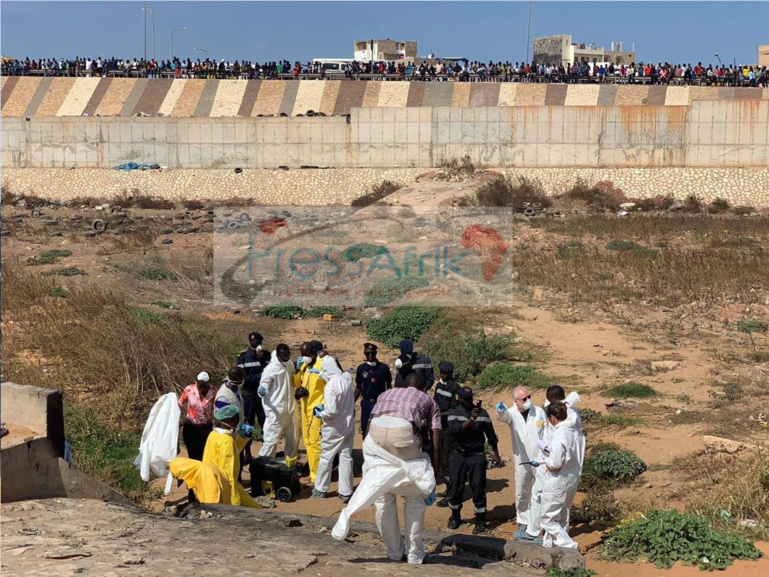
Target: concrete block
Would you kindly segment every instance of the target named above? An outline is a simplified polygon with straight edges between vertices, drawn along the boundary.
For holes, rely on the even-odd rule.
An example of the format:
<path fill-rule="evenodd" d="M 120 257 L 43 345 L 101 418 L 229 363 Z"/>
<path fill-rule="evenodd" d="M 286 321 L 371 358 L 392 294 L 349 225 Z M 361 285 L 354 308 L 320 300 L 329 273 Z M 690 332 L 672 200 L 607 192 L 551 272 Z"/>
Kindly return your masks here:
<path fill-rule="evenodd" d="M 371 167 L 371 145 L 367 143 L 361 143 L 353 147 L 353 159 L 355 166 L 362 167 Z"/>
<path fill-rule="evenodd" d="M 381 124 L 382 136 L 382 143 L 395 143 L 395 124 L 391 122 L 384 122 Z"/>
<path fill-rule="evenodd" d="M 215 127 L 220 130 L 217 130 L 217 141 L 221 143 L 221 134 L 219 125 L 216 125 L 209 122 L 199 122 L 200 141 L 198 141 L 202 144 L 210 144 L 214 143 L 214 133 L 213 128 Z"/>
<path fill-rule="evenodd" d="M 380 144 L 384 142 L 384 126 L 381 122 L 379 123 L 372 123 L 370 126 L 370 139 L 369 139 L 372 144 Z"/>
<path fill-rule="evenodd" d="M 373 108 L 369 109 L 370 111 L 370 122 L 375 123 L 381 123 L 383 120 L 383 108 Z"/>
<path fill-rule="evenodd" d="M 275 123 L 272 123 L 274 132 L 274 139 L 273 141 L 277 144 L 285 144 L 287 141 L 287 127 L 290 119 L 284 118 L 275 119 Z"/>
<path fill-rule="evenodd" d="M 371 142 L 371 123 L 362 123 L 353 129 L 357 128 L 358 133 L 357 138 L 353 137 L 353 142 L 367 143 Z"/>
<path fill-rule="evenodd" d="M 315 144 L 320 144 L 324 142 L 323 136 L 324 128 L 323 124 L 317 122 L 313 122 L 309 124 L 310 132 L 310 143 Z M 276 142 L 280 142 L 280 140 L 276 139 Z"/>
<path fill-rule="evenodd" d="M 236 144 L 235 124 L 231 123 L 223 123 L 222 126 L 222 142 L 225 144 Z"/>
<path fill-rule="evenodd" d="M 407 111 L 407 123 L 418 123 L 420 120 L 420 107 L 411 107 L 406 109 Z"/>
<path fill-rule="evenodd" d="M 346 145 L 348 138 L 348 125 L 345 123 L 335 122 L 333 126 L 333 142 L 338 145 Z"/>
<path fill-rule="evenodd" d="M 322 131 L 322 142 L 325 144 L 331 144 L 335 143 L 335 126 L 330 123 L 324 122 L 321 127 Z"/>
<path fill-rule="evenodd" d="M 309 143 L 312 141 L 311 134 L 311 126 L 306 123 L 298 123 L 298 142 L 301 144 Z"/>

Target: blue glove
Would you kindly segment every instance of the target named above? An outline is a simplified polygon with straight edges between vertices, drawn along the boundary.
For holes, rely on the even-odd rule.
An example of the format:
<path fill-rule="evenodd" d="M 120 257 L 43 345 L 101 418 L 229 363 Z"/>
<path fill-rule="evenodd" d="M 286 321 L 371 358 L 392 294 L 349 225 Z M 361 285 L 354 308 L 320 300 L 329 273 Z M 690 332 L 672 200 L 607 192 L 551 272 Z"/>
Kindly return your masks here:
<path fill-rule="evenodd" d="M 537 461 L 531 461 L 531 466 L 535 467 L 535 468 L 541 465 L 541 463 Z"/>
<path fill-rule="evenodd" d="M 297 359 L 295 366 L 296 366 L 296 370 L 299 371 L 303 365 L 304 363 L 303 359 L 301 357 Z"/>
<path fill-rule="evenodd" d="M 264 385 L 260 385 L 257 392 L 258 392 L 258 395 L 262 397 L 266 395 L 267 394 L 267 390 L 265 386 Z"/>
<path fill-rule="evenodd" d="M 318 404 L 313 410 L 313 415 L 316 417 L 320 418 L 321 414 L 324 409 L 324 405 L 322 404 Z"/>
<path fill-rule="evenodd" d="M 437 496 L 435 490 L 433 490 L 428 496 L 424 498 L 424 502 L 426 506 L 430 506 L 434 504 L 437 500 Z"/>
<path fill-rule="evenodd" d="M 502 402 L 499 402 L 495 407 L 496 410 L 499 411 L 503 411 L 507 410 L 507 406 Z"/>
<path fill-rule="evenodd" d="M 241 437 L 247 438 L 251 437 L 254 431 L 254 427 L 246 423 L 244 423 L 239 426 L 238 432 Z"/>

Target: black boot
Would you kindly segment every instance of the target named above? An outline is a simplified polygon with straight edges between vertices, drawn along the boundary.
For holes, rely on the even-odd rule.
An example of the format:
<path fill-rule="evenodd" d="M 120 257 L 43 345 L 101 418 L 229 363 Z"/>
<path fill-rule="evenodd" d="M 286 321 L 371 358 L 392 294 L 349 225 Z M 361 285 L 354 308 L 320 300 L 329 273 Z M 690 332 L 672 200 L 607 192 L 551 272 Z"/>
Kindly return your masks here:
<path fill-rule="evenodd" d="M 473 535 L 481 534 L 486 532 L 486 527 L 485 525 L 486 521 L 486 517 L 485 513 L 476 513 L 475 520 L 475 525 L 473 531 Z"/>
<path fill-rule="evenodd" d="M 459 528 L 462 524 L 461 517 L 461 509 L 452 509 L 452 513 L 450 518 L 448 522 L 448 529 L 455 530 Z"/>

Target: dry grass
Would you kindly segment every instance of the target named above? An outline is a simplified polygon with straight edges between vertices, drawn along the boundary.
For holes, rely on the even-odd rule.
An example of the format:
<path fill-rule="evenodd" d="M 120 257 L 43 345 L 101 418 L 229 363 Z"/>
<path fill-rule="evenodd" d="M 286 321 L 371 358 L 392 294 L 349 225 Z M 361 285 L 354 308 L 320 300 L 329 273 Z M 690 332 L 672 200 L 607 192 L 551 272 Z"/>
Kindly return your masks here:
<path fill-rule="evenodd" d="M 619 189 L 614 187 L 613 183 L 608 181 L 601 181 L 590 187 L 585 181 L 579 180 L 570 190 L 565 193 L 565 197 L 575 200 L 580 200 L 586 202 L 590 208 L 600 211 L 611 211 L 616 212 L 620 207 L 621 203 L 627 202 L 627 198 L 623 192 Z"/>
<path fill-rule="evenodd" d="M 648 300 L 661 305 L 670 306 L 696 301 L 713 302 L 737 297 L 744 303 L 762 302 L 769 283 L 766 271 L 769 250 L 761 246 L 730 250 L 719 250 L 703 248 L 666 248 L 658 251 L 644 250 L 616 251 L 585 244 L 570 248 L 567 254 L 559 253 L 558 243 L 550 242 L 526 247 L 524 252 L 519 248 L 514 264 L 522 284 L 545 287 L 566 293 L 576 301 L 607 302 Z"/>
<path fill-rule="evenodd" d="M 356 207 L 365 207 L 380 201 L 402 188 L 402 185 L 388 180 L 385 180 L 379 184 L 371 187 L 368 193 L 359 197 L 352 201 L 351 206 Z"/>
<path fill-rule="evenodd" d="M 440 181 L 462 181 L 466 180 L 476 172 L 477 168 L 469 155 L 459 158 L 452 158 L 444 162 L 439 165 L 440 170 L 435 176 L 435 180 Z"/>
<path fill-rule="evenodd" d="M 4 321 L 13 320 L 12 338 L 2 338 L 3 374 L 9 379 L 63 390 L 66 395 L 75 397 L 78 402 L 94 407 L 104 419 L 123 428 L 141 427 L 149 409 L 160 394 L 181 389 L 201 370 L 209 371 L 216 381 L 228 369 L 228 363 L 236 354 L 241 344 L 219 334 L 203 319 L 172 314 L 166 315 L 128 305 L 123 297 L 103 290 L 97 286 L 73 287 L 65 299 L 48 297 L 54 281 L 22 271 L 18 263 L 3 262 L 1 284 Z"/>
<path fill-rule="evenodd" d="M 537 180 L 528 179 L 520 176 L 516 181 L 512 181 L 502 176 L 500 176 L 480 186 L 475 194 L 475 202 L 478 206 L 499 207 L 512 207 L 516 209 L 522 209 L 526 207 L 535 205 L 541 208 L 552 206 L 552 200 L 547 196 L 541 183 Z"/>

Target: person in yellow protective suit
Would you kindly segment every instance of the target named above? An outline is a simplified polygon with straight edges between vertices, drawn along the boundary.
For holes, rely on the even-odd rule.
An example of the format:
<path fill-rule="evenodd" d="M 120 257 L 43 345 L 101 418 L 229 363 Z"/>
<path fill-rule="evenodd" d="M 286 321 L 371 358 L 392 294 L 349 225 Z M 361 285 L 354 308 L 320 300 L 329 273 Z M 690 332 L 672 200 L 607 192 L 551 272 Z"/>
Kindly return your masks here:
<path fill-rule="evenodd" d="M 214 427 L 208 438 L 203 455 L 202 462 L 216 465 L 221 471 L 231 487 L 230 505 L 261 508 L 237 480 L 240 469 L 240 455 L 254 429 L 246 423 L 239 424 L 240 418 L 240 409 L 235 405 L 226 405 L 214 412 Z"/>
<path fill-rule="evenodd" d="M 232 487 L 222 471 L 214 463 L 206 463 L 193 459 L 179 457 L 170 461 L 169 469 L 174 478 L 184 481 L 188 488 L 194 492 L 197 499 L 200 503 L 217 504 L 231 504 Z"/>
<path fill-rule="evenodd" d="M 297 363 L 297 371 L 294 376 L 295 398 L 301 402 L 301 421 L 302 434 L 310 470 L 310 482 L 314 485 L 321 454 L 321 435 L 322 419 L 315 417 L 313 413 L 315 407 L 324 403 L 324 390 L 328 377 L 324 368 L 325 364 L 332 362 L 336 363 L 335 359 L 327 355 L 322 358 L 318 355 L 319 349 L 313 342 L 304 342 L 300 349 L 301 356 Z"/>

